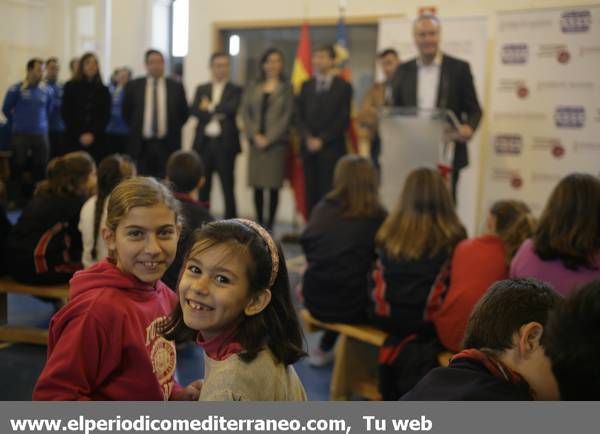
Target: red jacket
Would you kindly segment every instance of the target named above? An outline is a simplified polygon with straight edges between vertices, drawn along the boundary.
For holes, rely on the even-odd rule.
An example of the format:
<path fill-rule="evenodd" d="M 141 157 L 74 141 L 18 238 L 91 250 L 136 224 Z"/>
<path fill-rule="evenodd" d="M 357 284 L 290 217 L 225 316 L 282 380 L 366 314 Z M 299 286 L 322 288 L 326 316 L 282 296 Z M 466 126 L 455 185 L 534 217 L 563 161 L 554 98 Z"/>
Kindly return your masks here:
<path fill-rule="evenodd" d="M 33 400 L 167 400 L 175 387 L 173 379 L 176 365 L 176 355 L 174 343 L 156 335 L 155 327 L 159 318 L 169 315 L 177 302 L 177 295 L 160 281 L 154 286 L 143 283 L 133 276 L 123 273 L 108 261 L 104 260 L 86 270 L 76 273 L 70 282 L 70 302 L 51 319 L 47 362 L 38 380 L 33 393 Z"/>
<path fill-rule="evenodd" d="M 439 339 L 446 348 L 454 352 L 460 351 L 463 337 L 469 316 L 474 306 L 494 282 L 508 278 L 508 266 L 505 261 L 505 250 L 501 239 L 494 235 L 486 235 L 481 237 L 464 240 L 456 246 L 451 263 L 450 287 L 440 309 L 432 318 Z"/>

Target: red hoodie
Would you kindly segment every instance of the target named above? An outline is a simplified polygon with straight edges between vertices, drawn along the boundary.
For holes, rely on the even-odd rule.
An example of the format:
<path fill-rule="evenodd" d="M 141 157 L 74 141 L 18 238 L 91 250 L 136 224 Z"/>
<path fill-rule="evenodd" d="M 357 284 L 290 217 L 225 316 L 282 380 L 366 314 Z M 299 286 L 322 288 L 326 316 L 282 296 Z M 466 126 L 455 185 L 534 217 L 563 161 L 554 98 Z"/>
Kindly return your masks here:
<path fill-rule="evenodd" d="M 142 282 L 135 277 L 122 272 L 114 265 L 105 260 L 74 275 L 70 282 L 70 302 L 51 319 L 49 334 L 48 359 L 33 392 L 33 400 L 166 400 L 170 397 L 174 387 L 173 377 L 176 365 L 176 353 L 174 343 L 156 335 L 156 325 L 160 318 L 170 314 L 177 301 L 177 295 L 160 281 L 153 286 Z"/>

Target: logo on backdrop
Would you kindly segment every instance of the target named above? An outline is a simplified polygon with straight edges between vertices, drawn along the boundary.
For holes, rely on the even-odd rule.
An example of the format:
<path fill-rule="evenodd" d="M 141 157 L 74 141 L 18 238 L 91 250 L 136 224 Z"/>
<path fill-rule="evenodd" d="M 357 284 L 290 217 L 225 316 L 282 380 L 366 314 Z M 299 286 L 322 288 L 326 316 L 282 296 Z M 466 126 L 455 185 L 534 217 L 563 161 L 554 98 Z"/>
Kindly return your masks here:
<path fill-rule="evenodd" d="M 523 180 L 519 173 L 513 173 L 513 174 L 510 180 L 510 185 L 515 189 L 520 189 L 523 185 Z"/>
<path fill-rule="evenodd" d="M 518 98 L 523 99 L 528 97 L 530 92 L 528 87 L 526 83 L 521 79 L 500 79 L 498 86 L 498 91 L 505 93 L 514 93 Z"/>
<path fill-rule="evenodd" d="M 518 170 L 515 170 L 503 168 L 493 168 L 493 179 L 504 182 L 508 182 L 511 187 L 516 190 L 523 188 L 524 181 L 521 175 Z"/>
<path fill-rule="evenodd" d="M 556 108 L 554 118 L 556 127 L 561 128 L 584 128 L 586 116 L 585 112 L 585 108 L 582 106 L 558 106 Z"/>
<path fill-rule="evenodd" d="M 566 64 L 570 61 L 571 57 L 570 51 L 568 49 L 567 45 L 563 44 L 543 44 L 538 47 L 538 52 L 537 54 L 540 59 L 550 58 L 554 58 L 561 64 Z"/>
<path fill-rule="evenodd" d="M 561 28 L 563 33 L 579 33 L 588 32 L 590 28 L 592 20 L 591 17 L 591 12 L 588 10 L 576 10 L 570 11 L 563 12 L 561 18 L 560 22 Z"/>
<path fill-rule="evenodd" d="M 506 44 L 502 47 L 501 58 L 503 64 L 518 64 L 522 65 L 527 63 L 529 56 L 529 49 L 527 44 L 521 43 L 515 43 L 511 44 Z"/>
<path fill-rule="evenodd" d="M 496 155 L 519 155 L 522 153 L 523 143 L 523 137 L 519 134 L 500 134 L 495 136 L 494 141 L 494 147 Z"/>
<path fill-rule="evenodd" d="M 550 138 L 537 137 L 533 139 L 532 150 L 542 150 L 551 154 L 554 158 L 558 159 L 562 158 L 566 154 L 566 150 L 561 141 L 557 138 Z"/>
<path fill-rule="evenodd" d="M 529 94 L 529 90 L 525 83 L 520 83 L 517 87 L 517 96 L 522 99 L 525 99 Z"/>
<path fill-rule="evenodd" d="M 564 64 L 568 63 L 571 57 L 571 55 L 567 49 L 562 49 L 557 51 L 557 59 L 559 63 Z"/>

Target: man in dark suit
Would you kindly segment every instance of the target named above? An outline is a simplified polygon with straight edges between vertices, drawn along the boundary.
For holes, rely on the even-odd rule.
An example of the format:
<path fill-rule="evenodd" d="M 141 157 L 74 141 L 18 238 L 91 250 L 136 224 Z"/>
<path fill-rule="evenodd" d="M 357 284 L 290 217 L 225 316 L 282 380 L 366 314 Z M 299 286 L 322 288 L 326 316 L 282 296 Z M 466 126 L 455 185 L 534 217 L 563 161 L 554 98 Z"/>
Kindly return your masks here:
<path fill-rule="evenodd" d="M 145 55 L 145 63 L 148 75 L 131 81 L 126 86 L 124 92 L 122 110 L 123 117 L 130 129 L 130 136 L 128 148 L 128 153 L 137 163 L 140 174 L 155 176 L 160 178 L 164 177 L 165 163 L 171 154 L 181 147 L 181 130 L 189 115 L 185 91 L 181 83 L 172 79 L 164 77 L 165 64 L 163 54 L 157 50 L 149 49 Z"/>
<path fill-rule="evenodd" d="M 239 132 L 236 123 L 236 114 L 241 101 L 242 88 L 228 81 L 230 69 L 229 55 L 222 52 L 216 52 L 211 56 L 210 63 L 212 81 L 198 86 L 191 109 L 191 114 L 198 118 L 198 122 L 194 144 L 194 148 L 200 155 L 205 165 L 206 182 L 200 192 L 200 200 L 209 204 L 213 172 L 216 171 L 220 179 L 225 203 L 225 218 L 235 218 L 237 214 L 234 190 L 234 177 L 235 159 L 240 150 Z"/>
<path fill-rule="evenodd" d="M 346 81 L 334 74 L 335 56 L 335 49 L 331 46 L 323 46 L 316 49 L 313 53 L 313 65 L 316 71 L 315 77 L 303 83 L 297 102 L 298 106 L 298 120 L 302 141 L 302 155 L 306 186 L 307 207 L 309 213 L 313 208 L 332 188 L 333 175 L 336 163 L 346 152 L 345 132 L 349 124 L 352 95 L 352 86 Z"/>
<path fill-rule="evenodd" d="M 456 133 L 454 157 L 452 171 L 452 192 L 456 201 L 456 186 L 459 178 L 460 170 L 468 165 L 468 153 L 466 144 L 472 136 L 480 121 L 482 113 L 477 97 L 469 64 L 461 60 L 442 53 L 439 48 L 440 36 L 440 23 L 437 17 L 430 15 L 422 15 L 416 19 L 413 30 L 415 41 L 419 54 L 417 58 L 402 64 L 397 69 L 393 82 L 393 92 L 394 106 L 417 107 L 421 109 L 430 109 L 439 108 L 453 111 L 461 123 Z"/>

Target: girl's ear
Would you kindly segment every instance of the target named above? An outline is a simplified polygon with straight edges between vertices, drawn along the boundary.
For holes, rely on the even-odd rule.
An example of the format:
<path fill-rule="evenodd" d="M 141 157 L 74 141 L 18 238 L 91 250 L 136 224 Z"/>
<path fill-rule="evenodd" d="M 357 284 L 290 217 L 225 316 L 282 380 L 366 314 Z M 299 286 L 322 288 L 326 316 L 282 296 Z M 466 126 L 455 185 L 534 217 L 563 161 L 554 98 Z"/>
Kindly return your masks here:
<path fill-rule="evenodd" d="M 109 251 L 112 251 L 116 249 L 116 246 L 115 233 L 111 230 L 106 227 L 102 227 L 101 234 L 104 241 Z"/>
<path fill-rule="evenodd" d="M 255 296 L 250 299 L 244 310 L 245 316 L 252 316 L 256 315 L 260 313 L 267 307 L 270 302 L 272 295 L 270 289 L 265 289 Z"/>

